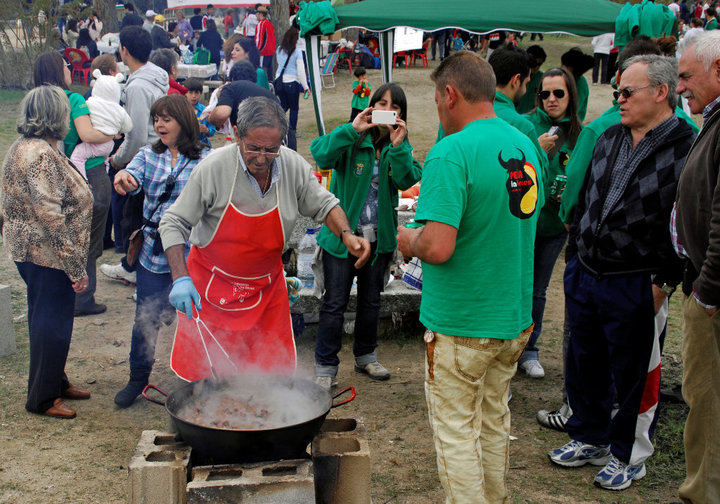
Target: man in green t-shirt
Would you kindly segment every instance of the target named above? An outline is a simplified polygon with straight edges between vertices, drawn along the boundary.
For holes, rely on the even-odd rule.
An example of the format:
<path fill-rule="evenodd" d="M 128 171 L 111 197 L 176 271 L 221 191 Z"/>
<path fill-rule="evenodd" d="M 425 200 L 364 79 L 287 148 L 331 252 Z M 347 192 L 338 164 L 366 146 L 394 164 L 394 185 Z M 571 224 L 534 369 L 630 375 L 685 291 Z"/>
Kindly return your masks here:
<path fill-rule="evenodd" d="M 492 68 L 496 79 L 496 88 L 494 106 L 495 114 L 525 135 L 532 141 L 538 151 L 541 163 L 537 170 L 544 173 L 544 167 L 548 162 L 546 152 L 540 147 L 534 125 L 527 117 L 518 113 L 515 106 L 526 93 L 528 83 L 530 79 L 530 70 L 534 60 L 522 49 L 512 46 L 508 46 L 493 52 L 488 61 Z"/>
<path fill-rule="evenodd" d="M 491 66 L 474 53 L 462 51 L 445 58 L 432 75 L 436 88 L 435 97 L 440 121 L 448 136 L 433 147 L 426 158 L 416 220 L 425 226 L 415 229 L 398 227 L 399 251 L 406 257 L 419 257 L 423 267 L 423 286 L 420 320 L 427 327 L 426 396 L 436 447 L 439 477 L 446 493 L 457 502 L 505 502 L 508 498 L 505 478 L 508 468 L 509 383 L 532 328 L 533 255 L 535 232 L 544 193 L 539 172 L 539 154 L 529 139 L 494 114 L 495 79 Z"/>

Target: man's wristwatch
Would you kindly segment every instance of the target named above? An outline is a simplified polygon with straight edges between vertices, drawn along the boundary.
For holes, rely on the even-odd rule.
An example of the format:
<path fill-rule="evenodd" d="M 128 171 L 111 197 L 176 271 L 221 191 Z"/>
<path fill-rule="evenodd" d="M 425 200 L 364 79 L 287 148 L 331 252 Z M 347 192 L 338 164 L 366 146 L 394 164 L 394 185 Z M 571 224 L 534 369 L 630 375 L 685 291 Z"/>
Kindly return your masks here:
<path fill-rule="evenodd" d="M 341 240 L 343 239 L 343 235 L 346 233 L 354 234 L 352 230 L 350 229 L 343 229 L 340 236 Z"/>

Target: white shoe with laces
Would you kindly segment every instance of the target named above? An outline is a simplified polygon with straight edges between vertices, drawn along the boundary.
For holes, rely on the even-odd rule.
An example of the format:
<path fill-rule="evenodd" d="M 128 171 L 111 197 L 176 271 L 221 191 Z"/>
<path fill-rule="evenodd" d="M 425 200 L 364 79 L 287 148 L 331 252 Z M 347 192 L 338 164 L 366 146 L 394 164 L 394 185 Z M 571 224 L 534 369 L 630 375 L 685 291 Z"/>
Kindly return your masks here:
<path fill-rule="evenodd" d="M 378 380 L 382 381 L 390 379 L 390 372 L 383 366 L 379 362 L 375 361 L 362 366 L 355 364 L 355 371 L 366 374 L 374 380 Z"/>
<path fill-rule="evenodd" d="M 562 432 L 566 431 L 565 425 L 572 415 L 572 411 L 568 404 L 563 404 L 560 409 L 552 411 L 543 409 L 538 411 L 536 415 L 536 419 L 540 425 Z"/>
<path fill-rule="evenodd" d="M 136 271 L 129 272 L 120 264 L 113 265 L 107 264 L 101 264 L 99 267 L 100 272 L 111 279 L 120 281 L 124 283 L 133 285 L 136 284 Z"/>
<path fill-rule="evenodd" d="M 545 376 L 544 370 L 538 360 L 529 360 L 522 362 L 519 366 L 529 377 L 537 379 L 542 378 Z"/>

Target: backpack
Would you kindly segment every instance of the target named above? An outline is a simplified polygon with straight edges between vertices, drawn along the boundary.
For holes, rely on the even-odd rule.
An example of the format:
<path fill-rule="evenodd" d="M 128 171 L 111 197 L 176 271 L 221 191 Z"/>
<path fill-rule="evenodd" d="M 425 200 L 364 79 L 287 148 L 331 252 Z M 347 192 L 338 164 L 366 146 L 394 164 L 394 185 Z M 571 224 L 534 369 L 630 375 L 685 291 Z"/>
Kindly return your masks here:
<path fill-rule="evenodd" d="M 200 46 L 195 53 L 193 59 L 193 63 L 199 65 L 206 65 L 210 63 L 211 54 L 210 51 Z"/>

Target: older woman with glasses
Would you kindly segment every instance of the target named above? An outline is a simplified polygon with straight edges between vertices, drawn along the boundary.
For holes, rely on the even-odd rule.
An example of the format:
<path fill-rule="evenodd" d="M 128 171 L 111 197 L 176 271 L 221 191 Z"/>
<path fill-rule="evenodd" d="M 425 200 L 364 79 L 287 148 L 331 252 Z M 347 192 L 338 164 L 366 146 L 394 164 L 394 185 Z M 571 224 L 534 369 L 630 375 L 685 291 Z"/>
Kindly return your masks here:
<path fill-rule="evenodd" d="M 533 301 L 532 313 L 534 325 L 534 329 L 524 352 L 519 361 L 519 365 L 530 377 L 539 378 L 544 377 L 544 371 L 539 362 L 537 341 L 541 333 L 546 296 L 546 292 L 555 263 L 567 239 L 567 230 L 558 215 L 562 193 L 566 182 L 565 168 L 570 158 L 574 146 L 581 129 L 581 124 L 577 114 L 578 106 L 578 96 L 573 77 L 568 71 L 562 68 L 553 68 L 544 74 L 540 83 L 537 95 L 537 108 L 527 116 L 533 124 L 540 144 L 547 154 L 549 161 L 545 194 L 545 204 L 539 217 L 535 246 L 535 255 Z"/>
<path fill-rule="evenodd" d="M 128 384 L 115 396 L 115 403 L 122 408 L 129 407 L 147 384 L 153 367 L 156 340 L 161 323 L 169 324 L 174 318 L 174 311 L 167 301 L 172 283 L 169 266 L 157 230 L 158 224 L 164 213 L 175 201 L 199 162 L 207 156 L 209 150 L 199 140 L 199 125 L 193 108 L 182 95 L 177 94 L 159 98 L 152 106 L 150 112 L 159 140 L 155 144 L 143 147 L 128 165 L 115 175 L 114 186 L 119 194 L 135 194 L 143 189 L 145 195 L 143 211 L 143 241 L 137 268 L 137 303 L 129 356 L 130 376 Z"/>
<path fill-rule="evenodd" d="M 27 287 L 28 319 L 30 346 L 30 367 L 26 408 L 30 412 L 61 418 L 75 418 L 76 412 L 64 403 L 62 399 L 89 399 L 90 393 L 71 385 L 65 373 L 65 368 L 73 327 L 75 295 L 87 289 L 88 281 L 86 269 L 93 198 L 87 183 L 61 150 L 62 139 L 67 135 L 70 115 L 70 104 L 62 89 L 55 86 L 39 86 L 30 91 L 21 102 L 16 128 L 21 136 L 8 150 L 2 167 L 2 211 L 4 215 L 3 238 L 6 247 Z"/>

